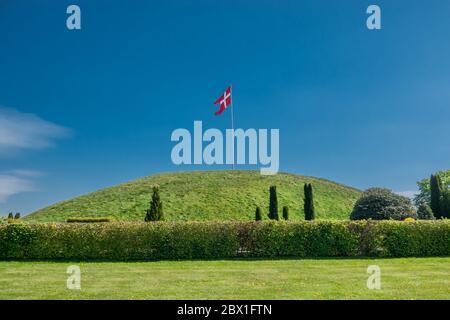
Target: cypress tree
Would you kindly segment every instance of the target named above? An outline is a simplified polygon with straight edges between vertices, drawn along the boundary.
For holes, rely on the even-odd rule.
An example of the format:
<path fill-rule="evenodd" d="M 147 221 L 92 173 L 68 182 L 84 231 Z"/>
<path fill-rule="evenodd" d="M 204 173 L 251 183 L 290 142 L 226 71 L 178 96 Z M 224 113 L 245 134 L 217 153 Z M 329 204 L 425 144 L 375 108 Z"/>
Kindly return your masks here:
<path fill-rule="evenodd" d="M 445 190 L 442 195 L 440 209 L 441 207 L 441 217 L 444 218 L 450 218 L 450 190 Z"/>
<path fill-rule="evenodd" d="M 8 219 L 14 219 L 13 214 L 11 211 L 9 214 L 8 212 Z"/>
<path fill-rule="evenodd" d="M 269 190 L 270 197 L 269 200 L 269 213 L 268 215 L 269 219 L 275 220 L 279 220 L 278 211 L 278 204 L 277 197 L 276 186 L 271 186 Z"/>
<path fill-rule="evenodd" d="M 20 213 L 17 212 L 14 217 L 14 219 L 20 219 Z"/>
<path fill-rule="evenodd" d="M 163 221 L 164 219 L 162 203 L 159 193 L 159 187 L 154 185 L 153 190 L 152 199 L 150 204 L 150 208 L 146 212 L 145 220 L 146 222 L 153 221 Z"/>
<path fill-rule="evenodd" d="M 288 220 L 289 218 L 289 208 L 287 206 L 283 206 L 282 211 L 283 218 L 284 220 Z"/>
<path fill-rule="evenodd" d="M 262 220 L 262 216 L 261 209 L 260 207 L 256 207 L 255 217 L 255 221 L 260 221 Z"/>
<path fill-rule="evenodd" d="M 443 216 L 441 210 L 442 199 L 443 195 L 443 191 L 442 182 L 439 175 L 431 175 L 430 180 L 430 189 L 431 197 L 430 206 L 432 210 L 435 217 L 439 219 Z"/>
<path fill-rule="evenodd" d="M 313 192 L 312 185 L 310 184 L 305 184 L 304 187 L 304 204 L 305 220 L 314 220 L 315 218 L 315 213 L 313 196 Z"/>

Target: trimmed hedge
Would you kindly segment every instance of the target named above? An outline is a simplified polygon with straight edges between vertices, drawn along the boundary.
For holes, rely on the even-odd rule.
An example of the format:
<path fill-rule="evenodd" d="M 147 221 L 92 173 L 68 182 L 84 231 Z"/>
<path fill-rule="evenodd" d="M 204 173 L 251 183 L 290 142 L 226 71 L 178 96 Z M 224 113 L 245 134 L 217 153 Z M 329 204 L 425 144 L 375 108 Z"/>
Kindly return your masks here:
<path fill-rule="evenodd" d="M 115 220 L 109 217 L 78 217 L 76 218 L 69 218 L 65 221 L 68 223 L 91 223 L 110 222 Z"/>
<path fill-rule="evenodd" d="M 450 221 L 446 220 L 432 221 L 400 222 L 396 221 L 350 221 L 340 222 L 322 221 L 278 222 L 274 221 L 256 222 L 164 222 L 142 223 L 115 222 L 104 224 L 16 224 L 0 225 L 0 259 L 85 260 L 111 260 L 214 259 L 245 257 L 338 257 L 368 256 L 381 257 L 442 256 L 450 256 Z"/>

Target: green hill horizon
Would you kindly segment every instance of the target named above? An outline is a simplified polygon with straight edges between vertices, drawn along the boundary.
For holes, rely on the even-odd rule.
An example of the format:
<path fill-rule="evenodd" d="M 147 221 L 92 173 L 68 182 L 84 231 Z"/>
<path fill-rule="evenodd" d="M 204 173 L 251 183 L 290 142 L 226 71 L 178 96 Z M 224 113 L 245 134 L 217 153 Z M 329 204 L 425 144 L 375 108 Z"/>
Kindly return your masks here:
<path fill-rule="evenodd" d="M 277 185 L 278 203 L 280 214 L 282 206 L 289 206 L 290 219 L 295 220 L 303 219 L 303 184 L 308 183 L 313 184 L 316 213 L 316 219 L 333 219 L 337 220 L 348 219 L 354 204 L 361 194 L 359 190 L 324 179 L 285 173 L 281 173 L 271 176 L 263 176 L 257 171 L 224 170 L 222 171 L 200 171 L 163 173 L 145 177 L 63 201 L 39 210 L 25 217 L 25 221 L 36 222 L 64 222 L 67 218 L 82 217 L 112 217 L 117 220 L 128 221 L 143 221 L 146 210 L 149 206 L 153 185 L 159 185 L 161 198 L 163 202 L 164 214 L 167 221 L 233 220 L 253 220 L 256 206 L 260 206 L 263 211 L 263 215 L 267 218 L 269 198 L 269 186 Z"/>

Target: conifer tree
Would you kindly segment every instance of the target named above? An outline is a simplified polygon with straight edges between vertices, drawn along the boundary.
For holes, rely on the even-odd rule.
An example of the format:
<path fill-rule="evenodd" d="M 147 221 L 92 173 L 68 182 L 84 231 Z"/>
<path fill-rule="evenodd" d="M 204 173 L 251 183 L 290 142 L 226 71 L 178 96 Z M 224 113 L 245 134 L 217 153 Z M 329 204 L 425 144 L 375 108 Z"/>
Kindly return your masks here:
<path fill-rule="evenodd" d="M 430 180 L 430 191 L 431 195 L 430 206 L 433 212 L 434 216 L 438 219 L 442 217 L 441 207 L 443 195 L 443 189 L 441 180 L 439 175 L 431 175 Z"/>
<path fill-rule="evenodd" d="M 261 209 L 260 207 L 256 207 L 255 217 L 255 221 L 260 221 L 262 220 L 262 216 Z"/>
<path fill-rule="evenodd" d="M 268 215 L 269 219 L 274 220 L 279 220 L 278 211 L 278 204 L 277 197 L 276 186 L 271 186 L 269 190 L 270 197 L 269 200 L 269 213 Z"/>
<path fill-rule="evenodd" d="M 444 218 L 450 218 L 450 190 L 445 190 L 443 193 L 441 200 L 440 211 L 441 209 L 441 217 Z"/>
<path fill-rule="evenodd" d="M 163 221 L 164 219 L 162 203 L 159 193 L 159 187 L 154 185 L 153 190 L 152 199 L 150 205 L 150 209 L 148 209 L 146 213 L 145 220 L 146 222 L 153 221 Z"/>
<path fill-rule="evenodd" d="M 304 187 L 304 206 L 305 220 L 314 220 L 315 218 L 315 213 L 313 196 L 313 192 L 312 185 L 310 184 L 305 184 Z"/>
<path fill-rule="evenodd" d="M 288 220 L 289 218 L 289 208 L 287 206 L 283 206 L 282 212 L 283 218 L 284 220 Z"/>

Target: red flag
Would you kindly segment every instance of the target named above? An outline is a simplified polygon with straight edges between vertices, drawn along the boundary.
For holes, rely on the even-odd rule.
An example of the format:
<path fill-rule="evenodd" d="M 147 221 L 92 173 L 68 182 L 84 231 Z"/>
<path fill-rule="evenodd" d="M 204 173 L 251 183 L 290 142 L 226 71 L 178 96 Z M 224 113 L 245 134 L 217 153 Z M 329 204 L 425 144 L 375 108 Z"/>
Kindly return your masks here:
<path fill-rule="evenodd" d="M 231 86 L 229 86 L 225 91 L 214 103 L 214 105 L 219 104 L 220 108 L 216 113 L 215 111 L 215 115 L 220 115 L 227 107 L 231 105 Z"/>

